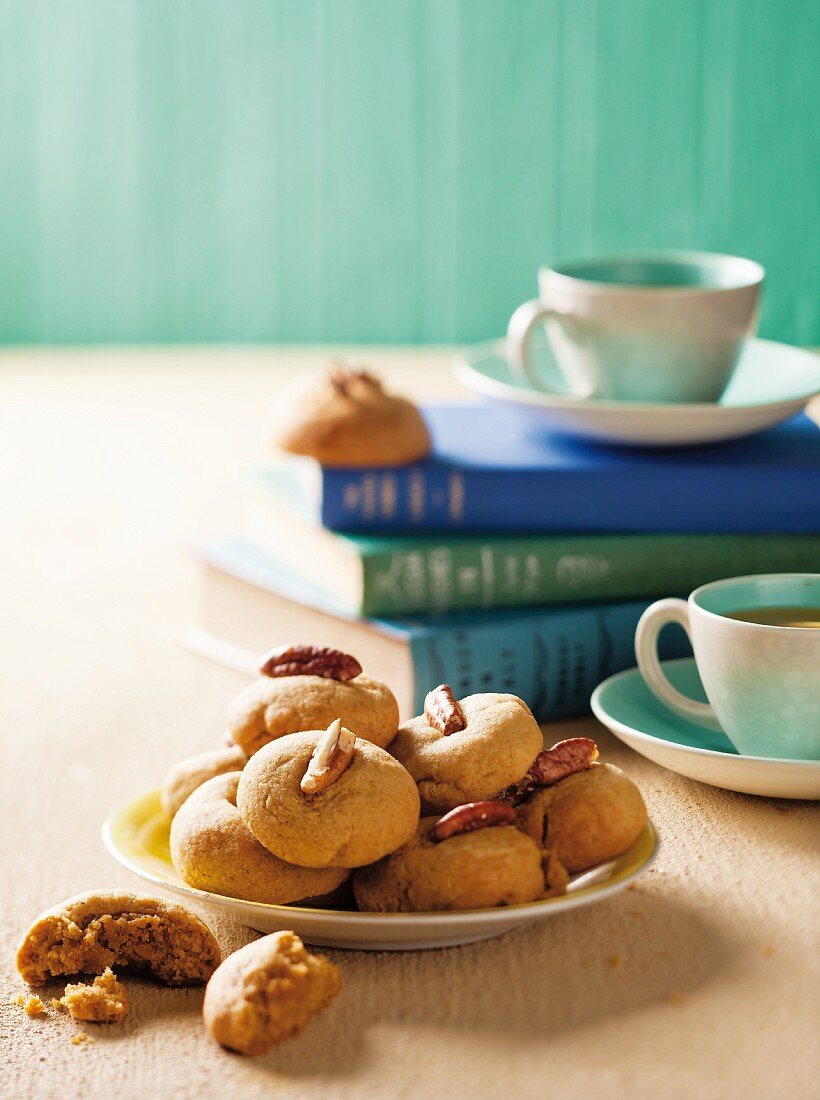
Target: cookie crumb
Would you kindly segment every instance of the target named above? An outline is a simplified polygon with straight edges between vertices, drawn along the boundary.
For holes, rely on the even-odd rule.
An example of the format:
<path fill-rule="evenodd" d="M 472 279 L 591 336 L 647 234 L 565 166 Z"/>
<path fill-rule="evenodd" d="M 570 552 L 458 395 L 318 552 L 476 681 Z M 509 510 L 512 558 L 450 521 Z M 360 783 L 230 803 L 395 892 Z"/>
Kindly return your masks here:
<path fill-rule="evenodd" d="M 61 1000 L 55 997 L 50 999 L 50 1003 L 53 1009 L 58 1012 L 63 1013 L 67 1011 Z"/>
<path fill-rule="evenodd" d="M 109 966 L 102 974 L 96 977 L 91 985 L 80 983 L 67 985 L 61 1003 L 74 1019 L 103 1023 L 119 1022 L 127 1014 L 129 1007 L 127 996 L 124 986 L 119 982 Z"/>
<path fill-rule="evenodd" d="M 620 968 L 623 964 L 624 960 L 623 956 L 619 954 L 613 954 L 607 961 L 608 967 L 613 970 Z"/>
<path fill-rule="evenodd" d="M 34 994 L 27 996 L 21 994 L 16 999 L 16 1004 L 24 1008 L 25 1014 L 31 1018 L 41 1017 L 47 1015 L 46 1007 L 44 1003 L 38 995 Z"/>
<path fill-rule="evenodd" d="M 679 992 L 673 992 L 667 996 L 667 1003 L 671 1005 L 678 1006 L 685 1003 L 685 997 Z"/>
<path fill-rule="evenodd" d="M 72 1045 L 91 1044 L 95 1041 L 84 1032 L 80 1032 L 71 1037 L 70 1041 Z"/>
<path fill-rule="evenodd" d="M 771 944 L 767 944 L 762 947 L 760 952 L 762 956 L 767 957 L 773 957 L 775 953 L 775 948 Z"/>

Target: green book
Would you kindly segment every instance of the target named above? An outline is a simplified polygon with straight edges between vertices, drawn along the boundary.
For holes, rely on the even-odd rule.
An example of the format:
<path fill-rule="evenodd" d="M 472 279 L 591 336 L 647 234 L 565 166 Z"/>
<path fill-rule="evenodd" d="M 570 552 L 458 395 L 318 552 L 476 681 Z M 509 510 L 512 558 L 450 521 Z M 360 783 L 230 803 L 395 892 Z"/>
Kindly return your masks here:
<path fill-rule="evenodd" d="M 701 584 L 724 577 L 767 572 L 820 571 L 820 535 L 674 534 L 553 535 L 522 536 L 497 535 L 382 537 L 339 534 L 322 528 L 306 503 L 305 488 L 290 466 L 273 480 L 268 467 L 263 480 L 253 480 L 247 531 L 250 540 L 304 581 L 329 595 L 348 615 L 374 617 L 482 609 L 683 595 Z"/>

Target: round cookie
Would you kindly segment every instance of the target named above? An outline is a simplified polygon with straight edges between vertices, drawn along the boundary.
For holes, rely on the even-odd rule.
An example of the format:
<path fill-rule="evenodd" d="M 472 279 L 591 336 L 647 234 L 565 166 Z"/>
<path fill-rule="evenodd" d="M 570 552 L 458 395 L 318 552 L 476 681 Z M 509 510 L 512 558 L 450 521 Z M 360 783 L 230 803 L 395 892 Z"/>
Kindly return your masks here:
<path fill-rule="evenodd" d="M 353 738 L 350 765 L 321 792 L 307 795 L 300 786 L 316 749 L 326 735 L 326 731 L 312 730 L 278 738 L 253 755 L 240 778 L 236 800 L 242 819 L 259 842 L 279 858 L 306 867 L 355 867 L 373 862 L 404 844 L 414 831 L 419 815 L 419 795 L 411 776 L 386 751 L 362 738 Z"/>
<path fill-rule="evenodd" d="M 359 737 L 383 748 L 390 744 L 396 733 L 399 715 L 397 701 L 388 687 L 379 681 L 363 675 L 344 681 L 313 675 L 292 675 L 281 677 L 262 676 L 241 692 L 230 705 L 228 713 L 228 728 L 236 744 L 250 756 L 272 740 L 300 731 L 324 729 L 336 718 Z"/>
<path fill-rule="evenodd" d="M 526 704 L 516 696 L 508 694 L 486 693 L 466 696 L 457 705 L 467 726 L 448 735 L 431 725 L 425 714 L 401 725 L 389 751 L 409 772 L 416 781 L 424 807 L 443 812 L 464 803 L 489 799 L 520 779 L 525 774 L 543 745 L 542 733 Z"/>
<path fill-rule="evenodd" d="M 611 764 L 593 763 L 589 769 L 569 776 L 557 783 L 536 792 L 516 810 L 519 826 L 538 844 L 551 850 L 571 874 L 583 871 L 622 854 L 638 839 L 647 821 L 647 811 L 639 789 L 621 770 Z"/>
<path fill-rule="evenodd" d="M 236 794 L 241 772 L 232 772 L 212 778 L 199 787 L 186 801 L 173 819 L 170 836 L 171 857 L 175 867 L 185 882 L 196 888 L 242 900 L 278 904 L 286 904 L 309 899 L 318 899 L 333 892 L 348 878 L 349 871 L 339 868 L 306 868 L 283 862 L 256 841 L 242 820 L 236 805 Z"/>
<path fill-rule="evenodd" d="M 28 931 L 17 953 L 17 967 L 23 979 L 31 985 L 44 985 L 51 977 L 80 974 L 102 974 L 107 969 L 124 967 L 148 973 L 169 985 L 180 985 L 206 981 L 220 963 L 220 950 L 210 930 L 199 918 L 180 905 L 154 897 L 117 890 L 89 892 L 72 897 L 40 915 Z"/>
<path fill-rule="evenodd" d="M 161 803 L 163 812 L 172 819 L 186 799 L 200 786 L 212 777 L 226 773 L 241 770 L 247 761 L 247 756 L 238 745 L 232 745 L 224 748 L 216 749 L 184 759 L 171 767 L 166 775 L 161 791 Z"/>
<path fill-rule="evenodd" d="M 281 931 L 254 941 L 229 956 L 212 976 L 206 989 L 203 1007 L 203 1023 L 212 1038 L 226 1048 L 251 1056 L 263 1054 L 278 1042 L 300 1033 L 314 1015 L 326 1007 L 341 990 L 341 977 L 338 967 L 323 956 L 310 954 L 294 931 Z"/>
<path fill-rule="evenodd" d="M 431 444 L 429 431 L 417 407 L 405 398 L 387 393 L 379 380 L 367 371 L 336 363 L 329 374 L 300 384 L 278 400 L 274 428 L 275 443 L 282 449 L 295 454 L 311 456 L 326 467 L 370 467 L 404 465 L 428 455 Z"/>
<path fill-rule="evenodd" d="M 486 908 L 534 901 L 544 894 L 545 886 L 541 855 L 537 844 L 515 827 L 508 825 L 480 829 L 437 842 L 432 834 L 439 817 L 428 817 L 421 820 L 414 836 L 405 846 L 374 865 L 357 870 L 353 877 L 354 894 L 360 910 L 375 912 L 406 912 Z"/>

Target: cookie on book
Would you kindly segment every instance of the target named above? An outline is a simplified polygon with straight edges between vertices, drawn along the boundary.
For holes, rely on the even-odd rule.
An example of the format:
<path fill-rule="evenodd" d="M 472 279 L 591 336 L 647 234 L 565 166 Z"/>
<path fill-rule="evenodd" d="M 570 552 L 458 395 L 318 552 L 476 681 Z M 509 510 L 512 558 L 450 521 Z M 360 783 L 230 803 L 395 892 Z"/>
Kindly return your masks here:
<path fill-rule="evenodd" d="M 173 865 L 187 884 L 202 890 L 248 901 L 283 904 L 307 900 L 328 903 L 328 895 L 337 890 L 348 877 L 349 871 L 339 868 L 306 868 L 287 863 L 273 855 L 254 838 L 242 820 L 236 805 L 236 794 L 241 772 L 233 772 L 211 778 L 191 794 L 173 819 L 170 835 L 170 849 Z"/>
<path fill-rule="evenodd" d="M 641 834 L 647 822 L 647 811 L 639 789 L 621 770 L 610 764 L 592 762 L 590 767 L 535 791 L 516 810 L 519 826 L 538 844 L 550 847 L 570 873 L 581 872 L 620 855 L 632 846 Z"/>
<path fill-rule="evenodd" d="M 398 728 L 398 704 L 392 692 L 384 683 L 364 675 L 358 660 L 335 649 L 301 645 L 275 647 L 260 660 L 261 676 L 240 693 L 230 705 L 228 715 L 229 734 L 237 745 L 249 756 L 274 739 L 299 731 L 324 729 L 337 717 L 359 737 L 381 747 L 389 746 Z"/>
<path fill-rule="evenodd" d="M 368 371 L 335 363 L 325 377 L 309 380 L 277 402 L 277 413 L 274 426 L 274 440 L 278 447 L 291 453 L 310 456 L 327 467 L 376 467 L 405 465 L 425 457 L 429 452 L 431 443 L 428 429 L 417 407 L 408 399 L 388 393 L 378 379 Z"/>
<path fill-rule="evenodd" d="M 415 830 L 419 815 L 419 796 L 414 782 L 405 769 L 386 751 L 358 737 L 336 720 L 324 731 L 312 730 L 279 738 L 255 753 L 240 776 L 236 801 L 243 821 L 261 844 L 280 859 L 306 867 L 356 867 L 375 861 L 404 844 Z"/>
<path fill-rule="evenodd" d="M 353 890 L 360 910 L 377 912 L 426 911 L 486 908 L 534 901 L 545 894 L 545 883 L 541 852 L 534 841 L 515 827 L 515 811 L 507 804 L 496 802 L 479 802 L 458 807 L 442 817 L 423 817 L 410 841 L 391 855 L 354 873 Z"/>
<path fill-rule="evenodd" d="M 230 772 L 241 770 L 247 761 L 246 753 L 237 745 L 233 744 L 184 759 L 171 767 L 167 773 L 161 789 L 161 803 L 163 811 L 168 818 L 173 818 L 186 799 L 199 787 L 212 777 Z"/>
<path fill-rule="evenodd" d="M 541 731 L 527 705 L 515 695 L 494 693 L 477 694 L 456 700 L 449 685 L 441 685 L 427 695 L 424 714 L 401 725 L 389 751 L 416 780 L 423 805 L 441 813 L 463 803 L 493 798 L 500 790 L 521 779 L 543 745 Z"/>
<path fill-rule="evenodd" d="M 206 989 L 203 1007 L 203 1021 L 210 1036 L 225 1048 L 251 1057 L 263 1054 L 276 1044 L 301 1032 L 313 1016 L 326 1007 L 341 990 L 341 977 L 338 967 L 325 957 L 308 952 L 298 935 L 291 931 L 280 931 L 254 941 L 229 956 L 212 976 Z"/>
<path fill-rule="evenodd" d="M 17 954 L 17 967 L 23 979 L 31 985 L 43 985 L 52 977 L 82 974 L 103 974 L 107 968 L 126 968 L 147 973 L 171 986 L 205 982 L 220 963 L 220 950 L 210 930 L 198 917 L 180 905 L 150 896 L 115 890 L 89 892 L 72 897 L 40 915 L 25 935 Z"/>

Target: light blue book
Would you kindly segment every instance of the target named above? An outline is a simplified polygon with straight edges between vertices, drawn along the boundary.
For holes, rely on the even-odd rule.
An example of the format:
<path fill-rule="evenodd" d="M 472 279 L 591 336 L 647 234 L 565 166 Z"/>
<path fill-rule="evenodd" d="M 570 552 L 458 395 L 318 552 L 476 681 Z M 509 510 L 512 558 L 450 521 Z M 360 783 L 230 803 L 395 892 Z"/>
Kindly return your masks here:
<path fill-rule="evenodd" d="M 635 664 L 633 641 L 636 624 L 648 602 L 637 601 L 501 610 L 394 619 L 354 619 L 327 594 L 290 575 L 270 554 L 239 538 L 199 544 L 194 553 L 206 568 L 201 632 L 247 656 L 225 662 L 252 671 L 254 653 L 288 641 L 335 645 L 334 629 L 341 629 L 341 637 L 357 637 L 373 656 L 363 665 L 377 676 L 380 651 L 397 667 L 396 648 L 407 650 L 408 684 L 395 686 L 405 717 L 422 712 L 425 693 L 441 682 L 451 683 L 458 697 L 478 692 L 509 692 L 524 699 L 540 722 L 587 713 L 592 690 L 603 679 Z M 682 632 L 672 631 L 663 639 L 662 658 L 684 656 L 688 651 Z M 192 646 L 202 652 L 210 648 L 200 643 Z M 296 622 L 301 636 L 292 636 Z M 221 658 L 211 645 L 209 655 Z"/>

